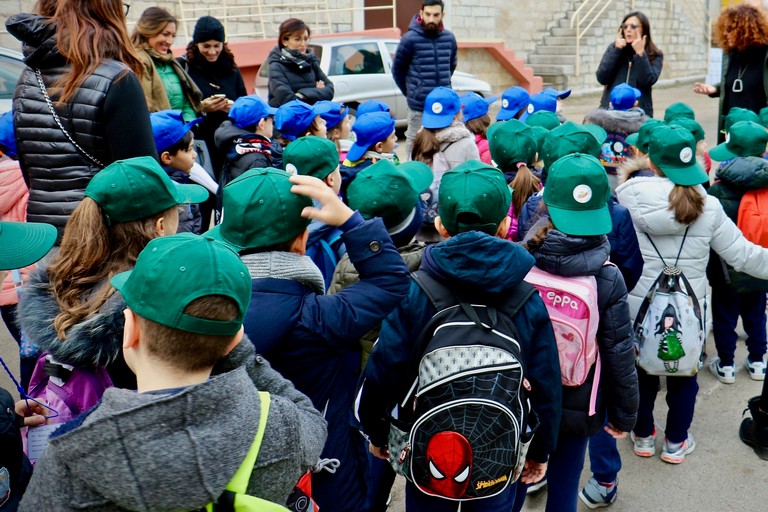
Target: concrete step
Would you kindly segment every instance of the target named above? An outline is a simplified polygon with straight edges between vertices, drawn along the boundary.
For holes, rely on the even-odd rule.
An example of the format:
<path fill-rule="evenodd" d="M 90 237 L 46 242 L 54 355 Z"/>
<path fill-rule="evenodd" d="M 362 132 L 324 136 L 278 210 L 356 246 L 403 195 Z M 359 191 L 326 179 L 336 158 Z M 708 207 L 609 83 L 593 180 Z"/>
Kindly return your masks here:
<path fill-rule="evenodd" d="M 542 40 L 542 45 L 551 46 L 570 46 L 575 47 L 576 41 L 575 36 L 566 37 L 560 36 L 547 36 Z"/>
<path fill-rule="evenodd" d="M 575 64 L 571 65 L 542 64 L 540 65 L 532 65 L 535 74 L 544 77 L 549 76 L 566 75 L 575 74 Z"/>
<path fill-rule="evenodd" d="M 532 66 L 551 64 L 562 65 L 573 65 L 576 61 L 575 51 L 572 55 L 539 55 L 535 53 L 529 55 L 527 63 Z"/>
<path fill-rule="evenodd" d="M 550 31 L 551 35 L 555 37 L 575 37 L 577 34 L 577 28 L 569 28 L 553 27 Z M 582 32 L 583 36 L 591 36 L 595 35 L 595 30 L 594 26 L 587 30 Z"/>
<path fill-rule="evenodd" d="M 575 55 L 575 46 L 560 46 L 538 45 L 532 53 L 538 55 Z"/>

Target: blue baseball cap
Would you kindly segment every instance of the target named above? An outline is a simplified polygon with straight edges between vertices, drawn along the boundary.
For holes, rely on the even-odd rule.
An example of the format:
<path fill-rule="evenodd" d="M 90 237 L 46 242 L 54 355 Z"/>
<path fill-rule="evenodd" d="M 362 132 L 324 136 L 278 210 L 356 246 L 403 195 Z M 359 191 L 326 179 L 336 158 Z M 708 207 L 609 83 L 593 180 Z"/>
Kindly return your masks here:
<path fill-rule="evenodd" d="M 536 112 L 543 111 L 556 112 L 557 106 L 557 98 L 550 94 L 541 92 L 531 96 L 526 110 L 520 118 L 520 121 L 525 122 L 530 115 Z"/>
<path fill-rule="evenodd" d="M 0 116 L 0 144 L 6 149 L 5 152 L 8 156 L 15 157 L 17 154 L 13 120 L 13 112 L 9 111 Z"/>
<path fill-rule="evenodd" d="M 571 89 L 567 89 L 562 91 L 559 91 L 551 87 L 543 89 L 542 93 L 548 94 L 554 96 L 558 99 L 565 99 L 571 95 Z"/>
<path fill-rule="evenodd" d="M 514 117 L 524 108 L 530 103 L 530 96 L 527 90 L 519 86 L 513 86 L 504 91 L 502 95 L 501 108 L 497 115 L 497 121 L 502 121 L 510 119 Z"/>
<path fill-rule="evenodd" d="M 315 117 L 318 116 L 322 108 L 317 110 L 308 104 L 299 100 L 292 100 L 279 107 L 275 115 L 275 125 L 282 136 L 289 140 L 294 140 L 298 137 L 304 135 L 310 127 Z"/>
<path fill-rule="evenodd" d="M 150 118 L 152 129 L 157 151 L 161 153 L 180 141 L 192 127 L 202 122 L 203 118 L 197 118 L 185 124 L 181 110 L 164 110 L 150 114 Z"/>
<path fill-rule="evenodd" d="M 467 121 L 481 117 L 487 114 L 489 109 L 489 106 L 499 98 L 495 96 L 493 97 L 485 98 L 474 92 L 467 92 L 460 97 L 460 101 L 463 108 L 463 117 L 464 121 Z"/>
<path fill-rule="evenodd" d="M 613 88 L 610 94 L 610 102 L 614 110 L 625 111 L 633 107 L 635 103 L 641 96 L 641 91 L 625 83 L 621 83 Z"/>
<path fill-rule="evenodd" d="M 386 112 L 371 112 L 358 116 L 351 130 L 356 134 L 356 140 L 350 148 L 347 154 L 347 159 L 354 161 L 361 159 L 367 150 L 373 145 L 384 140 L 392 134 L 395 129 L 395 120 Z"/>
<path fill-rule="evenodd" d="M 240 97 L 234 102 L 229 111 L 228 116 L 236 126 L 243 129 L 257 124 L 263 119 L 269 116 L 273 116 L 278 112 L 276 108 L 271 107 L 259 97 L 255 94 Z"/>
<path fill-rule="evenodd" d="M 358 107 L 356 113 L 358 118 L 364 114 L 374 112 L 386 112 L 391 113 L 391 109 L 389 105 L 381 101 L 373 99 L 375 100 L 369 100 L 362 103 Z"/>
<path fill-rule="evenodd" d="M 450 126 L 456 114 L 460 112 L 461 108 L 461 103 L 458 94 L 450 88 L 444 87 L 437 87 L 428 94 L 425 100 L 422 122 L 423 127 L 429 129 L 440 129 Z"/>
<path fill-rule="evenodd" d="M 325 100 L 316 102 L 313 107 L 315 111 L 321 118 L 325 120 L 327 129 L 331 129 L 339 125 L 348 114 L 349 109 L 346 105 L 336 102 Z"/>

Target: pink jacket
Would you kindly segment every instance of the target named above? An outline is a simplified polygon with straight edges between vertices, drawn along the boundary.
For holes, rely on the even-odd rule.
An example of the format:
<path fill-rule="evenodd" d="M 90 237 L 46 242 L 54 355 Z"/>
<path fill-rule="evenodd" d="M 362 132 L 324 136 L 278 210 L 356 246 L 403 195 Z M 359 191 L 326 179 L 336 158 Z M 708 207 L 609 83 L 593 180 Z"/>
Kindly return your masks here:
<path fill-rule="evenodd" d="M 26 213 L 29 191 L 23 179 L 19 163 L 10 159 L 0 160 L 0 220 L 5 221 L 22 222 L 26 221 Z M 12 273 L 10 271 L 3 281 L 0 290 L 0 305 L 9 305 L 17 303 L 18 297 L 14 286 Z M 34 265 L 21 269 L 22 277 L 25 281 L 30 272 L 34 269 Z"/>
<path fill-rule="evenodd" d="M 476 143 L 480 156 L 481 161 L 487 164 L 491 164 L 491 156 L 489 148 L 489 143 L 487 139 L 483 136 L 479 134 L 474 134 Z"/>

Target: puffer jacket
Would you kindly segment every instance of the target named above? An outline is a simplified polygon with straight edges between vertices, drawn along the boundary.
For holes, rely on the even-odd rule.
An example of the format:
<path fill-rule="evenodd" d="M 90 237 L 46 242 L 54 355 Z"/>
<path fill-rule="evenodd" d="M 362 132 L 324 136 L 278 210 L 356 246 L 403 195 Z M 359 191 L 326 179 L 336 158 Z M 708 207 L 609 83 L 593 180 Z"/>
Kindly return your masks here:
<path fill-rule="evenodd" d="M 483 162 L 490 165 L 492 160 L 492 159 L 487 138 L 480 134 L 474 134 L 475 138 L 475 142 L 478 148 L 480 159 Z"/>
<path fill-rule="evenodd" d="M 23 72 L 14 92 L 14 121 L 20 164 L 30 191 L 27 219 L 32 222 L 47 222 L 57 227 L 61 238 L 66 221 L 82 199 L 87 182 L 102 168 L 81 153 L 64 134 L 55 121 L 40 89 L 34 69 L 39 68 L 48 91 L 70 68 L 56 47 L 56 26 L 43 17 L 30 14 L 17 14 L 6 21 L 7 30 L 22 42 L 27 67 Z M 105 165 L 116 160 L 138 156 L 157 156 L 146 104 L 138 79 L 123 63 L 105 59 L 84 81 L 70 102 L 54 108 L 63 125 L 78 145 Z"/>
<path fill-rule="evenodd" d="M 626 45 L 623 49 L 618 49 L 612 41 L 608 46 L 599 64 L 596 74 L 597 81 L 605 86 L 600 103 L 600 108 L 608 108 L 610 100 L 610 93 L 615 86 L 622 83 L 626 83 L 640 90 L 642 94 L 638 101 L 638 105 L 649 117 L 653 117 L 652 86 L 658 81 L 663 65 L 663 54 L 659 52 L 652 63 L 646 52 L 639 58 L 630 44 Z"/>
<path fill-rule="evenodd" d="M 651 244 L 650 236 L 667 264 L 672 265 L 681 246 L 685 232 L 689 227 L 680 256 L 678 266 L 686 276 L 699 300 L 702 309 L 706 308 L 706 295 L 707 287 L 706 266 L 710 248 L 736 269 L 762 279 L 768 279 L 768 250 L 749 242 L 730 219 L 717 199 L 707 195 L 703 187 L 695 186 L 700 194 L 705 197 L 704 211 L 698 219 L 688 226 L 678 223 L 669 207 L 669 196 L 675 185 L 667 177 L 638 177 L 624 183 L 617 188 L 618 201 L 630 211 L 644 261 L 643 275 L 629 296 L 630 315 L 635 318 L 643 299 L 653 283 L 661 272 L 664 265 Z"/>
<path fill-rule="evenodd" d="M 743 196 L 747 191 L 768 188 L 768 161 L 759 157 L 734 158 L 720 167 L 716 175 L 717 180 L 708 190 L 709 195 L 717 198 L 722 205 L 725 212 L 733 222 L 737 221 L 739 207 Z M 768 281 L 754 278 L 746 274 L 736 271 L 731 267 L 726 265 L 717 254 L 711 254 L 707 271 L 710 283 L 713 287 L 730 285 L 738 292 L 768 291 Z"/>
<path fill-rule="evenodd" d="M 627 290 L 633 290 L 643 272 L 643 260 L 637 238 L 632 223 L 632 219 L 628 210 L 618 203 L 615 197 L 611 196 L 608 203 L 608 207 L 612 222 L 612 230 L 607 236 L 610 247 L 610 261 L 618 267 L 623 277 Z M 522 208 L 518 223 L 518 240 L 524 239 L 543 214 L 538 210 L 543 198 L 542 193 L 531 196 Z"/>
<path fill-rule="evenodd" d="M 636 133 L 640 127 L 648 118 L 640 107 L 635 108 L 631 108 L 625 111 L 601 108 L 595 109 L 588 113 L 584 119 L 584 123 L 593 124 L 600 126 L 608 132 L 619 133 L 626 135 Z"/>
<path fill-rule="evenodd" d="M 409 25 L 409 30 L 400 40 L 392 65 L 392 74 L 396 84 L 407 99 L 408 108 L 415 111 L 423 111 L 426 97 L 434 88 L 442 86 L 451 88 L 451 78 L 457 66 L 457 43 L 453 33 L 445 29 L 441 23 L 437 32 L 433 33 L 425 31 L 421 24 L 421 19 L 419 15 L 415 15 Z"/>
<path fill-rule="evenodd" d="M 597 414 L 589 416 L 589 407 L 594 375 L 594 367 L 587 381 L 579 387 L 563 387 L 563 413 L 559 431 L 574 436 L 587 436 L 598 432 L 602 427 L 607 412 L 608 421 L 619 430 L 626 432 L 633 428 L 636 420 L 639 396 L 632 325 L 627 304 L 627 291 L 620 273 L 616 267 L 604 264 L 608 259 L 610 248 L 606 237 L 570 237 L 554 229 L 549 231 L 542 245 L 532 252 L 538 268 L 550 273 L 566 277 L 579 276 L 592 276 L 596 278 L 600 316 L 597 337 L 601 366 L 597 403 Z"/>
<path fill-rule="evenodd" d="M 409 294 L 383 322 L 379 339 L 370 356 L 358 391 L 357 414 L 365 432 L 375 446 L 386 446 L 390 427 L 389 416 L 393 408 L 406 394 L 414 378 L 412 373 L 416 360 L 422 354 L 414 354 L 413 345 L 421 338 L 423 328 L 436 312 L 426 293 L 412 280 Z M 470 231 L 453 237 L 444 242 L 426 246 L 420 267 L 431 276 L 467 294 L 470 300 L 488 301 L 488 296 L 512 293 L 532 267 L 535 260 L 521 246 L 477 231 Z M 540 297 L 534 293 L 512 319 L 518 331 L 523 359 L 526 365 L 526 376 L 532 386 L 529 395 L 532 407 L 539 417 L 540 425 L 529 448 L 528 459 L 545 463 L 556 445 L 561 413 L 562 390 L 557 348 L 548 314 Z"/>
<path fill-rule="evenodd" d="M 268 55 L 267 62 L 269 75 L 268 88 L 268 101 L 269 105 L 276 108 L 295 99 L 300 99 L 307 103 L 312 104 L 322 100 L 332 100 L 334 95 L 334 86 L 320 67 L 319 59 L 310 48 L 305 55 L 303 64 L 299 64 L 285 57 L 279 47 L 274 47 Z M 321 79 L 324 83 L 324 87 L 318 88 L 315 83 Z M 301 98 L 297 97 L 297 93 L 301 94 Z"/>
<path fill-rule="evenodd" d="M 26 211 L 29 192 L 22 176 L 19 163 L 9 158 L 3 158 L 0 162 L 0 220 L 7 222 L 24 222 L 26 218 Z M 15 304 L 19 301 L 14 281 L 13 275 L 10 271 L 0 285 L 0 306 Z M 26 281 L 30 273 L 34 268 L 34 264 L 20 270 L 22 280 Z"/>
<path fill-rule="evenodd" d="M 181 233 L 188 232 L 196 234 L 202 234 L 203 230 L 202 221 L 202 215 L 199 204 L 186 204 L 180 205 L 179 220 L 177 233 Z M 189 175 L 181 170 L 164 165 L 163 168 L 167 175 L 175 182 L 183 184 L 189 184 L 193 183 L 190 179 Z"/>
<path fill-rule="evenodd" d="M 225 120 L 215 132 L 215 144 L 221 153 L 226 155 L 221 171 L 219 180 L 220 190 L 230 182 L 248 170 L 254 168 L 264 168 L 273 166 L 272 152 L 274 145 L 272 141 L 260 135 L 242 129 L 234 125 L 230 120 Z"/>

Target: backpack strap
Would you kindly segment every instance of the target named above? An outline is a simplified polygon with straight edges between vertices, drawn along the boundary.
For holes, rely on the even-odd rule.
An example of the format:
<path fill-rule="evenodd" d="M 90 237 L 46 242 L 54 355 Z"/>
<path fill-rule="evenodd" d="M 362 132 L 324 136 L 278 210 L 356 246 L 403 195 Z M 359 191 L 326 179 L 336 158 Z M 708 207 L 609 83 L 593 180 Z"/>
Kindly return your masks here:
<path fill-rule="evenodd" d="M 679 261 L 680 256 L 685 242 L 690 225 L 688 225 L 684 233 L 682 241 L 675 259 L 674 266 L 676 267 Z M 662 264 L 666 267 L 667 265 L 657 248 L 649 234 L 646 232 L 645 234 L 659 258 L 662 262 Z"/>

